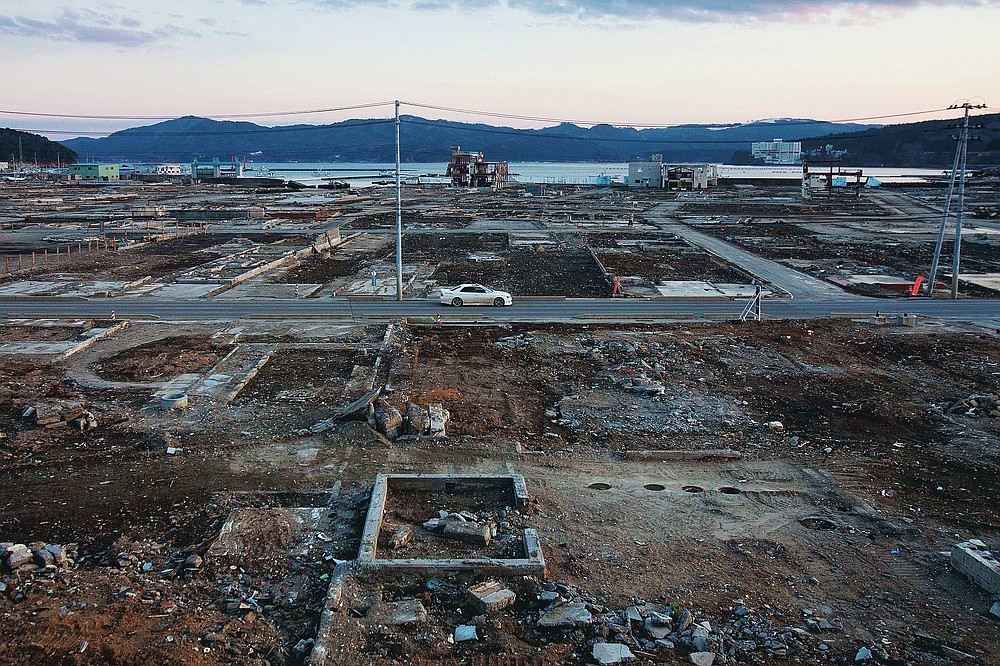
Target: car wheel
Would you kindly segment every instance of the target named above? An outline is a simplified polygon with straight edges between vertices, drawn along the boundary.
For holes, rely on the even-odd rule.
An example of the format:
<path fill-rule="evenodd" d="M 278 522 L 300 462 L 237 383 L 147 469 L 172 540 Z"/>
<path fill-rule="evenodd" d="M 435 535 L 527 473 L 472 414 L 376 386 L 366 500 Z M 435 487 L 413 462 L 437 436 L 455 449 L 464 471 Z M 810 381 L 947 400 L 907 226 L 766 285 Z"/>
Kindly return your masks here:
<path fill-rule="evenodd" d="M 504 299 L 500 297 L 498 297 L 494 299 L 493 304 L 494 306 L 499 307 L 504 305 Z"/>
<path fill-rule="evenodd" d="M 459 297 L 456 297 L 452 299 L 451 304 L 456 307 L 459 307 L 463 305 L 463 299 Z"/>

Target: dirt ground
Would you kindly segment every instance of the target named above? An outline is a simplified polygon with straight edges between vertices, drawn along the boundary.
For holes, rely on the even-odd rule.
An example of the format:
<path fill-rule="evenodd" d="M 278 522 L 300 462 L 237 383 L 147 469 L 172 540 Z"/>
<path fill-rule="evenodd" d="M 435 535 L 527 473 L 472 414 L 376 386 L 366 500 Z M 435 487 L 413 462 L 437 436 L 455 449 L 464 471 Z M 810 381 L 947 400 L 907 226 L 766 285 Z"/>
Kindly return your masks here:
<path fill-rule="evenodd" d="M 362 260 L 358 257 L 348 258 L 341 258 L 335 257 L 325 258 L 315 255 L 300 260 L 290 268 L 272 277 L 270 281 L 274 283 L 289 284 L 324 284 L 338 278 L 352 276 L 358 273 L 363 264 Z"/>
<path fill-rule="evenodd" d="M 140 382 L 163 381 L 187 372 L 198 372 L 211 368 L 232 349 L 231 345 L 219 344 L 210 338 L 201 336 L 176 336 L 165 338 L 129 349 L 102 360 L 94 365 L 93 370 L 99 376 L 110 381 Z"/>
<path fill-rule="evenodd" d="M 391 403 L 443 403 L 450 412 L 447 441 L 387 441 L 362 422 L 348 421 L 319 436 L 298 431 L 336 408 L 355 368 L 375 361 L 355 350 L 300 347 L 279 351 L 232 405 L 205 408 L 208 419 L 150 412 L 149 393 L 89 388 L 66 377 L 91 362 L 88 356 L 57 362 L 6 359 L 0 366 L 0 431 L 12 434 L 0 448 L 0 537 L 9 541 L 78 543 L 81 557 L 69 570 L 0 576 L 5 635 L 0 660 L 11 663 L 301 663 L 298 641 L 313 637 L 328 577 L 336 561 L 354 558 L 371 481 L 379 471 L 470 471 L 524 474 L 533 503 L 525 518 L 541 537 L 550 580 L 510 580 L 519 595 L 514 607 L 482 626 L 480 643 L 452 645 L 445 638 L 466 616 L 461 600 L 467 580 L 447 575 L 426 593 L 427 580 L 370 582 L 364 598 L 425 598 L 432 619 L 420 628 L 383 632 L 360 626 L 341 636 L 344 649 L 362 650 L 366 662 L 480 660 L 497 651 L 554 664 L 578 663 L 598 627 L 553 636 L 534 628 L 540 587 L 559 580 L 584 594 L 593 608 L 621 609 L 635 598 L 697 611 L 717 624 L 745 605 L 764 623 L 799 626 L 808 612 L 835 619 L 840 629 L 818 635 L 828 651 L 803 653 L 806 664 L 853 657 L 859 645 L 879 645 L 891 655 L 922 663 L 929 654 L 914 635 L 927 633 L 987 664 L 1000 633 L 985 615 L 991 598 L 950 568 L 940 552 L 971 536 L 996 544 L 1000 418 L 950 411 L 949 406 L 972 395 L 1000 393 L 1000 350 L 996 336 L 922 325 L 915 329 L 870 328 L 844 321 L 660 326 L 538 326 L 404 329 L 392 342 L 385 399 Z M 39 428 L 20 417 L 23 406 L 41 399 L 85 402 L 102 424 L 89 434 Z M 200 363 L 176 364 L 169 337 L 116 357 L 115 376 L 148 380 L 151 371 L 168 375 Z M 624 453 L 643 448 L 736 449 L 745 457 L 731 462 L 660 463 L 625 460 Z M 390 506 L 393 520 L 417 525 L 440 510 L 493 511 L 482 503 L 398 497 Z M 210 549 L 234 510 L 258 507 L 260 517 L 226 539 L 247 549 L 236 562 Z M 324 538 L 294 536 L 278 507 L 322 507 Z M 413 553 L 448 552 L 434 538 L 422 540 Z M 185 573 L 181 561 L 200 552 L 206 564 Z M 383 325 L 348 339 L 381 338 Z M 204 337 L 186 344 L 215 353 Z M 655 649 L 644 663 L 670 661 Z"/>

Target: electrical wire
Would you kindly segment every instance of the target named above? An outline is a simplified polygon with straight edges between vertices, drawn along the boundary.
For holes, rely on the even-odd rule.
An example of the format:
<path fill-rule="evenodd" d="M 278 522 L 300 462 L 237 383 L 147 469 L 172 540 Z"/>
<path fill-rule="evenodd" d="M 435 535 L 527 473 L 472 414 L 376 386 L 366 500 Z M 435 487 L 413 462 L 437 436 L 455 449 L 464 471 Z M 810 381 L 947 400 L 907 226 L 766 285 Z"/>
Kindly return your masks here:
<path fill-rule="evenodd" d="M 364 109 L 393 105 L 395 101 L 385 101 L 338 107 L 319 109 L 287 111 L 212 115 L 213 119 L 262 118 L 269 117 L 306 115 Z M 9 110 L 0 110 L 0 114 L 9 115 L 56 118 L 102 120 L 170 120 L 175 119 L 179 116 L 102 115 L 68 114 Z"/>
<path fill-rule="evenodd" d="M 426 104 L 417 102 L 401 101 L 400 104 L 412 107 L 487 117 L 539 122 L 566 123 L 580 125 L 610 125 L 616 127 L 647 128 L 649 129 L 678 127 L 686 124 L 660 124 L 586 120 L 544 117 L 474 110 Z M 889 119 L 946 112 L 954 109 L 946 107 L 937 109 L 891 114 L 832 120 L 795 120 L 783 122 L 783 126 L 794 125 L 834 124 Z M 736 123 L 719 123 L 714 125 L 722 127 Z"/>

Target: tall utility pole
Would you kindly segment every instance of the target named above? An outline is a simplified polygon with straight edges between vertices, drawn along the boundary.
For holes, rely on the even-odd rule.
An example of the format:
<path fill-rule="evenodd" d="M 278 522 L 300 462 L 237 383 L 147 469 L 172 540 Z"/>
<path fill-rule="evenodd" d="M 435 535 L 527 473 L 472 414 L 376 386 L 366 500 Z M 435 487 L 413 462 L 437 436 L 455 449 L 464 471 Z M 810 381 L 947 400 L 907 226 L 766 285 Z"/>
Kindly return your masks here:
<path fill-rule="evenodd" d="M 396 157 L 395 185 L 396 189 L 396 277 L 397 281 L 396 290 L 397 301 L 403 301 L 402 240 L 401 190 L 400 125 L 400 102 L 396 99 L 395 104 Z"/>
<path fill-rule="evenodd" d="M 927 290 L 929 296 L 933 295 L 943 242 L 955 186 L 957 179 L 959 184 L 958 202 L 956 214 L 956 224 L 953 251 L 951 297 L 957 300 L 961 251 L 961 235 L 964 210 L 964 194 L 966 175 L 968 143 L 970 139 L 969 133 L 970 127 L 969 122 L 971 109 L 986 108 L 985 104 L 971 104 L 968 100 L 960 104 L 953 104 L 950 109 L 964 109 L 964 117 L 959 136 L 944 209 L 937 239 Z"/>

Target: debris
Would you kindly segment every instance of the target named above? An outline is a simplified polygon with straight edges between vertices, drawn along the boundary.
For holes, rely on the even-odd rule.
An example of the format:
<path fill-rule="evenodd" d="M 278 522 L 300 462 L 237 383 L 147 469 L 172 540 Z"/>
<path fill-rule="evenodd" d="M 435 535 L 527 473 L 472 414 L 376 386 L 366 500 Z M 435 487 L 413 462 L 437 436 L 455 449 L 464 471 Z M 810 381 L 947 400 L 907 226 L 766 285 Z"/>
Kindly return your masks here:
<path fill-rule="evenodd" d="M 473 586 L 467 590 L 466 599 L 471 604 L 481 613 L 493 613 L 512 605 L 516 599 L 516 593 L 494 580 L 489 580 Z"/>
<path fill-rule="evenodd" d="M 407 434 L 414 436 L 426 436 L 429 431 L 429 417 L 427 409 L 415 404 L 410 404 L 407 409 L 406 419 L 407 429 Z"/>
<path fill-rule="evenodd" d="M 403 423 L 403 416 L 396 407 L 384 406 L 375 410 L 375 417 L 376 429 L 387 437 L 392 438 L 396 438 L 401 434 Z"/>
<path fill-rule="evenodd" d="M 440 404 L 432 404 L 427 407 L 428 417 L 428 433 L 431 438 L 442 438 L 446 437 L 445 427 L 450 415 L 448 411 Z"/>
<path fill-rule="evenodd" d="M 692 652 L 689 656 L 691 662 L 697 666 L 712 666 L 716 659 L 716 653 L 712 652 L 706 652 Z"/>
<path fill-rule="evenodd" d="M 478 640 L 477 629 L 475 626 L 469 625 L 459 625 L 454 632 L 454 638 L 455 642 L 461 642 L 474 640 Z"/>
<path fill-rule="evenodd" d="M 412 599 L 396 602 L 375 604 L 368 612 L 366 618 L 370 624 L 377 625 L 393 626 L 426 623 L 428 619 L 427 611 L 419 600 Z"/>
<path fill-rule="evenodd" d="M 550 608 L 542 613 L 537 623 L 539 627 L 550 627 L 557 628 L 582 626 L 591 624 L 593 617 L 585 602 L 562 602 Z"/>
<path fill-rule="evenodd" d="M 1000 601 L 993 603 L 990 612 L 994 617 L 1000 618 Z"/>
<path fill-rule="evenodd" d="M 872 653 L 870 649 L 866 647 L 861 647 L 856 654 L 855 661 L 863 661 L 867 660 L 872 659 Z"/>
<path fill-rule="evenodd" d="M 592 656 L 598 663 L 604 665 L 617 663 L 634 660 L 635 657 L 631 651 L 626 645 L 619 643 L 595 643 L 592 650 Z"/>
<path fill-rule="evenodd" d="M 395 550 L 403 547 L 412 541 L 415 535 L 414 531 L 410 525 L 403 525 L 398 527 L 388 541 L 388 547 Z"/>
<path fill-rule="evenodd" d="M 491 540 L 491 530 L 489 526 L 474 522 L 469 521 L 461 522 L 456 521 L 446 523 L 443 532 L 444 537 L 470 544 L 478 546 L 488 546 Z"/>
<path fill-rule="evenodd" d="M 955 545 L 951 552 L 950 561 L 952 567 L 967 576 L 987 591 L 993 594 L 1000 594 L 1000 562 L 987 548 L 985 543 L 976 539 L 972 539 Z"/>

